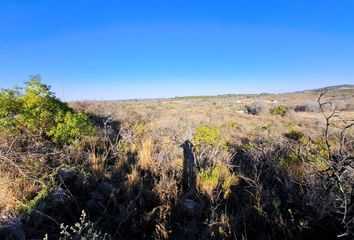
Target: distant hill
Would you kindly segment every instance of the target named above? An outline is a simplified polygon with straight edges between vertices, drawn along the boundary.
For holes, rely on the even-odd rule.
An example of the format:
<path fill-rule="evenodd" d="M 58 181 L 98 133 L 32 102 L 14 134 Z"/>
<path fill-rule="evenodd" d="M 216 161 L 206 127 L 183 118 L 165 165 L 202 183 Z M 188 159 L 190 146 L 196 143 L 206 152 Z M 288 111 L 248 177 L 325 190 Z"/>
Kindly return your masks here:
<path fill-rule="evenodd" d="M 329 91 L 341 89 L 354 89 L 354 85 L 352 84 L 343 84 L 341 85 L 328 86 L 326 87 L 320 88 L 308 90 L 302 91 L 305 92 L 312 92 Z"/>
<path fill-rule="evenodd" d="M 353 89 L 354 91 L 354 84 L 343 84 L 341 85 L 336 85 L 319 88 L 313 89 L 302 90 L 290 92 L 276 93 L 267 92 L 259 93 L 252 93 L 248 94 L 244 93 L 232 93 L 228 94 L 210 95 L 179 96 L 162 98 L 152 98 L 130 99 L 108 100 L 101 100 L 97 102 L 136 102 L 149 101 L 170 100 L 168 99 L 177 100 L 185 100 L 202 99 L 219 98 L 242 97 L 252 97 L 272 95 L 290 94 L 303 93 L 315 93 L 323 91 L 329 91 L 345 89 Z M 85 102 L 95 102 L 95 100 L 88 100 Z M 71 101 L 74 102 L 76 101 Z"/>

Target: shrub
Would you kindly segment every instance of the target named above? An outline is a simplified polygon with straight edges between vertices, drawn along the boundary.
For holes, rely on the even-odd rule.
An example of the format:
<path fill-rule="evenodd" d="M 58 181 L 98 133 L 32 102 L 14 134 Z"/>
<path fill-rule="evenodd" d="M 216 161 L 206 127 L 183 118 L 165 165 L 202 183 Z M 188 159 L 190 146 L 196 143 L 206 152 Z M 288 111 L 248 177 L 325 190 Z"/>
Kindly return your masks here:
<path fill-rule="evenodd" d="M 283 117 L 285 116 L 288 110 L 286 106 L 282 105 L 278 105 L 280 106 L 277 106 L 273 108 L 272 108 L 269 110 L 272 115 L 279 115 Z"/>
<path fill-rule="evenodd" d="M 76 223 L 72 226 L 70 227 L 66 225 L 62 224 L 61 223 L 60 230 L 61 228 L 60 236 L 59 240 L 69 240 L 73 239 L 84 240 L 88 239 L 97 240 L 106 240 L 110 239 L 109 235 L 98 230 L 95 224 L 88 220 L 85 211 L 82 211 L 81 217 L 80 218 L 80 222 Z M 47 234 L 44 239 L 48 239 Z"/>
<path fill-rule="evenodd" d="M 3 133 L 14 134 L 21 132 L 26 132 L 52 140 L 54 143 L 69 144 L 84 135 L 93 135 L 96 129 L 90 124 L 87 116 L 81 112 L 76 112 L 65 103 L 56 98 L 53 92 L 50 91 L 50 87 L 42 83 L 39 76 L 33 76 L 30 81 L 26 82 L 26 86 L 24 90 L 19 88 L 8 89 L 0 91 L 0 129 Z"/>
<path fill-rule="evenodd" d="M 55 120 L 56 125 L 52 127 L 52 129 L 47 133 L 52 139 L 56 143 L 72 143 L 76 139 L 83 135 L 89 135 L 93 134 L 95 130 L 94 127 L 88 124 L 89 121 L 87 115 L 81 112 L 75 113 L 70 111 L 65 112 L 59 112 L 56 117 Z"/>
<path fill-rule="evenodd" d="M 345 110 L 347 107 L 348 106 L 345 101 L 339 100 L 333 100 L 332 103 L 333 108 L 336 108 L 338 110 Z"/>
<path fill-rule="evenodd" d="M 354 111 L 354 103 L 348 103 L 345 109 L 347 111 Z"/>
<path fill-rule="evenodd" d="M 238 184 L 239 180 L 240 179 L 236 176 L 232 174 L 229 174 L 224 180 L 222 184 L 222 188 L 224 192 L 224 195 L 223 195 L 225 199 L 228 198 L 231 192 L 231 187 Z"/>
<path fill-rule="evenodd" d="M 194 136 L 191 142 L 192 142 L 194 155 L 196 162 L 197 168 L 215 167 L 219 163 L 223 162 L 224 163 L 228 163 L 232 158 L 230 150 L 226 142 L 222 136 L 219 129 L 215 127 L 211 127 L 203 125 L 200 125 L 194 132 Z"/>
<path fill-rule="evenodd" d="M 195 147 L 195 151 L 199 152 L 202 148 L 209 146 L 215 147 L 220 146 L 220 147 L 225 149 L 227 148 L 226 143 L 222 138 L 219 129 L 215 127 L 211 127 L 203 125 L 201 125 L 195 130 L 193 140 L 192 138 L 192 143 Z"/>
<path fill-rule="evenodd" d="M 207 169 L 202 169 L 199 173 L 197 177 L 197 184 L 198 188 L 202 193 L 206 194 L 210 197 L 214 196 L 213 195 L 213 193 L 218 186 L 219 184 L 219 174 L 220 176 L 219 169 L 217 168 L 205 168 Z"/>
<path fill-rule="evenodd" d="M 299 153 L 293 150 L 291 150 L 287 153 L 281 158 L 279 163 L 281 167 L 287 167 L 295 165 L 301 164 L 302 157 L 299 154 Z"/>
<path fill-rule="evenodd" d="M 297 150 L 292 148 L 281 158 L 280 163 L 281 167 L 286 167 L 290 166 L 299 165 L 302 163 L 308 164 L 318 170 L 323 170 L 328 168 L 328 163 L 329 153 L 324 139 L 320 138 L 312 138 L 308 140 L 302 140 L 300 146 L 297 142 Z M 302 133 L 295 133 L 290 136 L 298 137 Z"/>
<path fill-rule="evenodd" d="M 318 166 L 319 168 L 324 169 L 328 167 L 329 152 L 328 151 L 325 140 L 321 138 L 314 138 L 307 141 L 303 141 L 306 149 L 306 157 L 307 161 Z"/>
<path fill-rule="evenodd" d="M 290 128 L 290 131 L 284 134 L 284 138 L 285 137 L 287 138 L 298 142 L 303 138 L 304 134 L 304 133 L 300 131 L 293 128 Z"/>
<path fill-rule="evenodd" d="M 250 114 L 257 115 L 258 115 L 267 111 L 268 107 L 266 103 L 265 102 L 257 101 L 255 102 L 253 102 L 250 106 L 246 106 L 246 112 Z"/>
<path fill-rule="evenodd" d="M 318 111 L 319 107 L 318 109 L 318 104 L 314 102 L 305 102 L 305 103 L 295 106 L 294 110 L 296 111 L 294 112 L 313 112 Z"/>
<path fill-rule="evenodd" d="M 0 93 L 0 130 L 6 134 L 14 133 L 17 129 L 16 127 L 18 123 L 17 118 L 16 120 L 16 115 L 20 113 L 20 111 L 22 103 L 19 98 L 20 94 L 20 89 L 16 87 L 17 88 L 2 90 Z"/>
<path fill-rule="evenodd" d="M 55 125 L 55 119 L 58 112 L 61 111 L 66 112 L 70 110 L 66 103 L 61 102 L 50 90 L 50 87 L 42 84 L 39 76 L 34 76 L 30 81 L 26 82 L 26 86 L 23 94 L 19 94 L 19 100 L 21 103 L 20 114 L 18 119 L 22 126 L 26 127 L 30 131 L 34 133 L 45 134 Z"/>
<path fill-rule="evenodd" d="M 197 178 L 197 184 L 199 191 L 207 195 L 214 202 L 218 196 L 220 196 L 219 192 L 223 193 L 222 197 L 227 198 L 231 191 L 231 186 L 238 184 L 238 178 L 232 174 L 228 166 L 224 164 L 219 164 L 216 166 L 203 169 L 198 173 Z"/>

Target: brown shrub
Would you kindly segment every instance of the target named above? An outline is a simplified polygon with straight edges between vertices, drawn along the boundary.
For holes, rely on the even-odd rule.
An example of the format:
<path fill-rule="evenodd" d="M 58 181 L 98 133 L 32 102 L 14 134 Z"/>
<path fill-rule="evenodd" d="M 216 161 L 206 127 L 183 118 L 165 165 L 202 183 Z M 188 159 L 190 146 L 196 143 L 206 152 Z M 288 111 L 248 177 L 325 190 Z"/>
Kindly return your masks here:
<path fill-rule="evenodd" d="M 306 102 L 304 103 L 303 103 L 294 107 L 295 112 L 315 112 L 319 111 L 319 108 L 317 103 L 315 102 Z"/>
<path fill-rule="evenodd" d="M 246 107 L 246 112 L 250 114 L 257 115 L 268 112 L 269 107 L 265 102 L 261 101 L 257 101 L 255 102 L 254 102 L 249 106 Z"/>

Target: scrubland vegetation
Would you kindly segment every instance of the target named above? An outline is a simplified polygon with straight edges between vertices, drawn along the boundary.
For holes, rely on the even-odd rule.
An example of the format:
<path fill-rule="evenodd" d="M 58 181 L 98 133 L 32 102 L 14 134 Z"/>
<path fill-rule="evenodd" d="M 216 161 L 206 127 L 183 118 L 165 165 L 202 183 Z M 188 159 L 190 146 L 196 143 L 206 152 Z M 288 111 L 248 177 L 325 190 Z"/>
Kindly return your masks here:
<path fill-rule="evenodd" d="M 89 101 L 62 103 L 36 75 L 26 85 L 24 89 L 16 88 L 0 92 L 0 238 L 9 239 L 337 239 L 354 239 L 354 88 L 302 92 L 285 94 L 238 95 L 110 102 L 97 102 Z"/>

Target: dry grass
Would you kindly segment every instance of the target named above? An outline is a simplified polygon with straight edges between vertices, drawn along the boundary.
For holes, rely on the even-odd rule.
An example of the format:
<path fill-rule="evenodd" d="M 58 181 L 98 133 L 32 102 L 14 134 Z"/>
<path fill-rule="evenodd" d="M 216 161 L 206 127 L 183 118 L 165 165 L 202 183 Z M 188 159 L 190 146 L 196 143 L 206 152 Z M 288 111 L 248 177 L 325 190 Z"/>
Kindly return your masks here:
<path fill-rule="evenodd" d="M 91 102 L 86 104 L 84 110 L 97 114 L 109 115 L 122 122 L 132 129 L 136 138 L 136 144 L 142 144 L 140 139 L 152 138 L 153 141 L 166 142 L 166 147 L 170 149 L 174 148 L 176 153 L 179 147 L 171 140 L 178 139 L 181 143 L 184 139 L 188 139 L 197 126 L 201 124 L 218 127 L 223 134 L 224 138 L 230 143 L 239 145 L 241 140 L 247 138 L 252 139 L 260 133 L 268 131 L 274 136 L 280 136 L 287 131 L 289 126 L 295 126 L 310 136 L 318 134 L 318 126 L 323 126 L 324 122 L 322 114 L 318 112 L 295 112 L 285 117 L 275 116 L 266 113 L 256 116 L 241 113 L 245 106 L 257 101 L 262 101 L 271 106 L 275 104 L 282 104 L 290 108 L 292 108 L 301 103 L 310 101 L 316 103 L 318 93 L 307 92 L 309 93 L 298 93 L 274 95 L 258 95 L 202 98 L 153 100 L 120 102 Z M 354 104 L 353 92 L 345 93 L 339 90 L 331 95 L 338 96 L 337 100 L 344 101 L 348 104 Z M 338 115 L 342 118 L 349 118 L 354 112 L 344 111 Z M 76 103 L 72 103 L 72 105 L 78 107 Z M 168 139 L 170 143 L 169 142 L 162 139 Z"/>
<path fill-rule="evenodd" d="M 205 230 L 205 238 L 223 239 L 236 237 L 242 240 L 244 231 L 253 231 L 245 228 L 262 223 L 276 225 L 277 231 L 284 232 L 285 225 L 292 234 L 301 232 L 293 219 L 289 220 L 289 198 L 301 206 L 305 201 L 313 210 L 324 200 L 320 196 L 310 202 L 306 202 L 308 196 L 297 195 L 302 191 L 296 184 L 304 188 L 314 185 L 318 180 L 314 173 L 325 170 L 325 166 L 314 162 L 303 163 L 300 155 L 296 155 L 294 161 L 281 167 L 281 162 L 293 150 L 297 150 L 301 142 L 291 141 L 283 135 L 292 128 L 302 133 L 307 141 L 323 136 L 324 119 L 320 112 L 294 112 L 283 117 L 272 115 L 266 112 L 259 115 L 251 115 L 242 113 L 246 106 L 259 101 L 271 106 L 282 104 L 290 108 L 308 101 L 316 101 L 317 94 L 309 92 L 277 95 L 248 95 L 200 98 L 190 98 L 138 101 L 70 103 L 74 107 L 99 116 L 110 116 L 119 123 L 119 131 L 112 137 L 101 129 L 99 138 L 89 138 L 62 150 L 61 155 L 34 158 L 33 164 L 29 161 L 20 161 L 18 165 L 34 178 L 44 177 L 39 173 L 45 173 L 47 165 L 72 164 L 79 169 L 89 172 L 93 177 L 91 189 L 96 192 L 96 183 L 108 182 L 116 190 L 109 193 L 110 200 L 99 202 L 104 208 L 93 213 L 108 220 L 107 226 L 118 225 L 118 234 L 136 239 L 135 232 L 139 235 L 149 234 L 156 238 L 172 238 L 181 239 L 196 236 Z M 206 144 L 200 149 L 192 147 L 195 159 L 206 161 L 195 169 L 195 185 L 193 190 L 184 190 L 184 152 L 181 146 L 187 139 L 192 141 L 196 131 L 200 125 L 216 127 L 226 148 L 221 148 L 215 144 Z M 0 211 L 6 209 L 15 209 L 17 204 L 13 199 L 32 200 L 39 185 L 22 179 L 19 174 L 6 175 L 6 166 L 0 169 Z M 343 127 L 343 120 L 354 116 L 352 110 L 338 113 L 331 130 L 331 140 L 335 148 L 339 130 Z M 197 204 L 201 213 L 184 213 L 183 204 L 186 199 Z M 339 92 L 338 98 L 349 103 L 353 103 L 352 92 L 346 94 Z M 349 141 L 346 146 L 349 151 L 354 148 L 353 137 L 354 133 L 351 129 L 347 134 Z M 85 208 L 88 199 L 84 199 L 80 206 Z M 273 232 L 264 237 L 271 240 Z M 280 201 L 285 208 L 279 211 Z M 25 153 L 20 153 L 26 158 L 31 158 Z M 108 214 L 114 212 L 108 217 L 100 213 Z M 269 229 L 265 224 L 262 229 Z"/>
<path fill-rule="evenodd" d="M 17 203 L 16 202 L 14 199 L 16 198 L 16 193 L 13 191 L 15 190 L 13 187 L 13 180 L 7 176 L 5 175 L 7 174 L 2 172 L 2 174 L 0 177 L 0 212 L 4 212 L 15 209 Z"/>
<path fill-rule="evenodd" d="M 131 190 L 133 190 L 137 188 L 140 182 L 140 178 L 139 173 L 136 167 L 132 167 L 132 168 L 131 172 L 127 175 L 126 187 Z"/>
<path fill-rule="evenodd" d="M 138 163 L 139 167 L 143 170 L 150 170 L 153 164 L 153 160 L 152 157 L 154 144 L 151 138 L 150 138 L 143 140 L 141 148 L 139 152 L 139 156 Z"/>
<path fill-rule="evenodd" d="M 92 168 L 94 172 L 98 175 L 104 175 L 105 171 L 105 161 L 106 159 L 104 155 L 98 154 L 94 152 L 91 152 L 89 155 L 89 159 L 88 157 L 89 164 Z"/>

